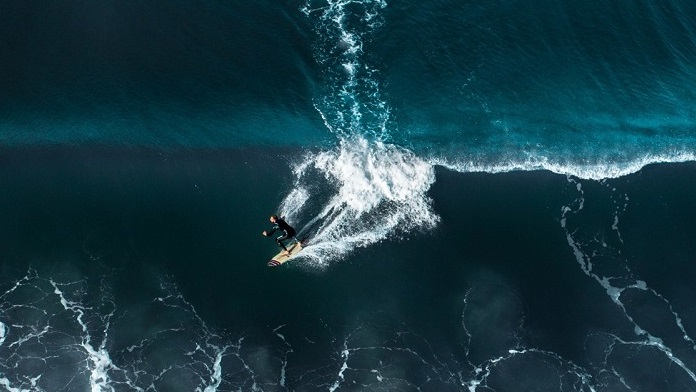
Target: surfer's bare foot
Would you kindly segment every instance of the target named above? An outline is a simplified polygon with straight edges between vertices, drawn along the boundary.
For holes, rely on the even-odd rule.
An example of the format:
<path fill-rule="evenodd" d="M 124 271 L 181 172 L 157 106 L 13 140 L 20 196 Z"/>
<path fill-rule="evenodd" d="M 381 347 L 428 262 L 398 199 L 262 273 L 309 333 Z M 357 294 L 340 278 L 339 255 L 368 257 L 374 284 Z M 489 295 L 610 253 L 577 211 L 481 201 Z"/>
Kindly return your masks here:
<path fill-rule="evenodd" d="M 284 253 L 285 255 L 290 256 L 291 255 L 290 251 L 287 251 L 287 249 Z"/>

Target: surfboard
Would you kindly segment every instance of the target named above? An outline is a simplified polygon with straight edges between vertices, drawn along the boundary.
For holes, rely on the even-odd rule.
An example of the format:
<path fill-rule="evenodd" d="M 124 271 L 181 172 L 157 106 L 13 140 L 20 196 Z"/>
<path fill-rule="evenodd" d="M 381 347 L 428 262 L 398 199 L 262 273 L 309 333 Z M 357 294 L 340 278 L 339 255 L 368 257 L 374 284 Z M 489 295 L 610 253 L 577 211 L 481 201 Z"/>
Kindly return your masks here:
<path fill-rule="evenodd" d="M 267 264 L 270 267 L 276 267 L 282 265 L 302 250 L 303 246 L 299 243 L 296 243 L 288 248 L 290 255 L 286 255 L 284 251 L 282 251 L 273 257 Z"/>

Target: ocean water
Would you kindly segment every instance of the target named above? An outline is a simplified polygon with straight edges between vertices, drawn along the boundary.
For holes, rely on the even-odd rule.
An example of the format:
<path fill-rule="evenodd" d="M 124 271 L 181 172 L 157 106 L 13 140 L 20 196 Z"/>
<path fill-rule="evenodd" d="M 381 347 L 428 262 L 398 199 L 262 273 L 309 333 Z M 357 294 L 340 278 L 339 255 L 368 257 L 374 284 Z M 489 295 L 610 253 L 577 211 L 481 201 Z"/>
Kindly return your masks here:
<path fill-rule="evenodd" d="M 306 0 L 240 2 L 182 1 L 121 2 L 65 1 L 0 2 L 0 346 L 0 389 L 11 391 L 588 391 L 696 391 L 696 244 L 696 93 L 696 3 L 681 0 L 588 2 Z M 278 247 L 261 234 L 274 212 L 284 216 L 309 243 L 300 255 L 277 269 L 265 266 Z"/>

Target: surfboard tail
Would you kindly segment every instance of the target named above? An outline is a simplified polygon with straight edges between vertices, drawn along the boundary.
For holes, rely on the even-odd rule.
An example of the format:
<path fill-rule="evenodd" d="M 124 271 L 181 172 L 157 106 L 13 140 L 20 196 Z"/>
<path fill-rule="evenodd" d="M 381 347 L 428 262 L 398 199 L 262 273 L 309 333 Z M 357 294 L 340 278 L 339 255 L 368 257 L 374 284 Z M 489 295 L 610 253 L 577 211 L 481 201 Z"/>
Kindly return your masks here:
<path fill-rule="evenodd" d="M 282 251 L 273 257 L 267 264 L 267 266 L 272 267 L 276 267 L 281 265 L 285 263 L 293 257 L 303 249 L 304 245 L 302 242 L 298 242 L 290 246 L 288 250 L 290 254 L 286 254 L 286 251 Z"/>

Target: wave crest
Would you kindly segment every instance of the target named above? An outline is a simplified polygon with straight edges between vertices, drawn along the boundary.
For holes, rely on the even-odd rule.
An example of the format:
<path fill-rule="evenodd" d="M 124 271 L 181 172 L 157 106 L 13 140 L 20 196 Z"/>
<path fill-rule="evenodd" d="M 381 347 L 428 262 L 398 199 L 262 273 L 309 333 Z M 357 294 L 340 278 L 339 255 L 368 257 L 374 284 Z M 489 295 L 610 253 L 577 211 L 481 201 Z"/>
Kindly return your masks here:
<path fill-rule="evenodd" d="M 620 162 L 599 159 L 595 160 L 586 160 L 582 162 L 575 162 L 556 160 L 543 156 L 535 156 L 517 160 L 512 159 L 507 161 L 492 163 L 474 160 L 435 158 L 427 159 L 431 164 L 442 166 L 450 170 L 466 173 L 471 172 L 502 173 L 501 172 L 547 170 L 559 174 L 574 176 L 581 179 L 600 180 L 621 177 L 638 172 L 647 165 L 661 163 L 674 163 L 696 161 L 696 154 L 688 151 L 676 151 L 671 153 L 655 154 L 648 154 Z"/>

